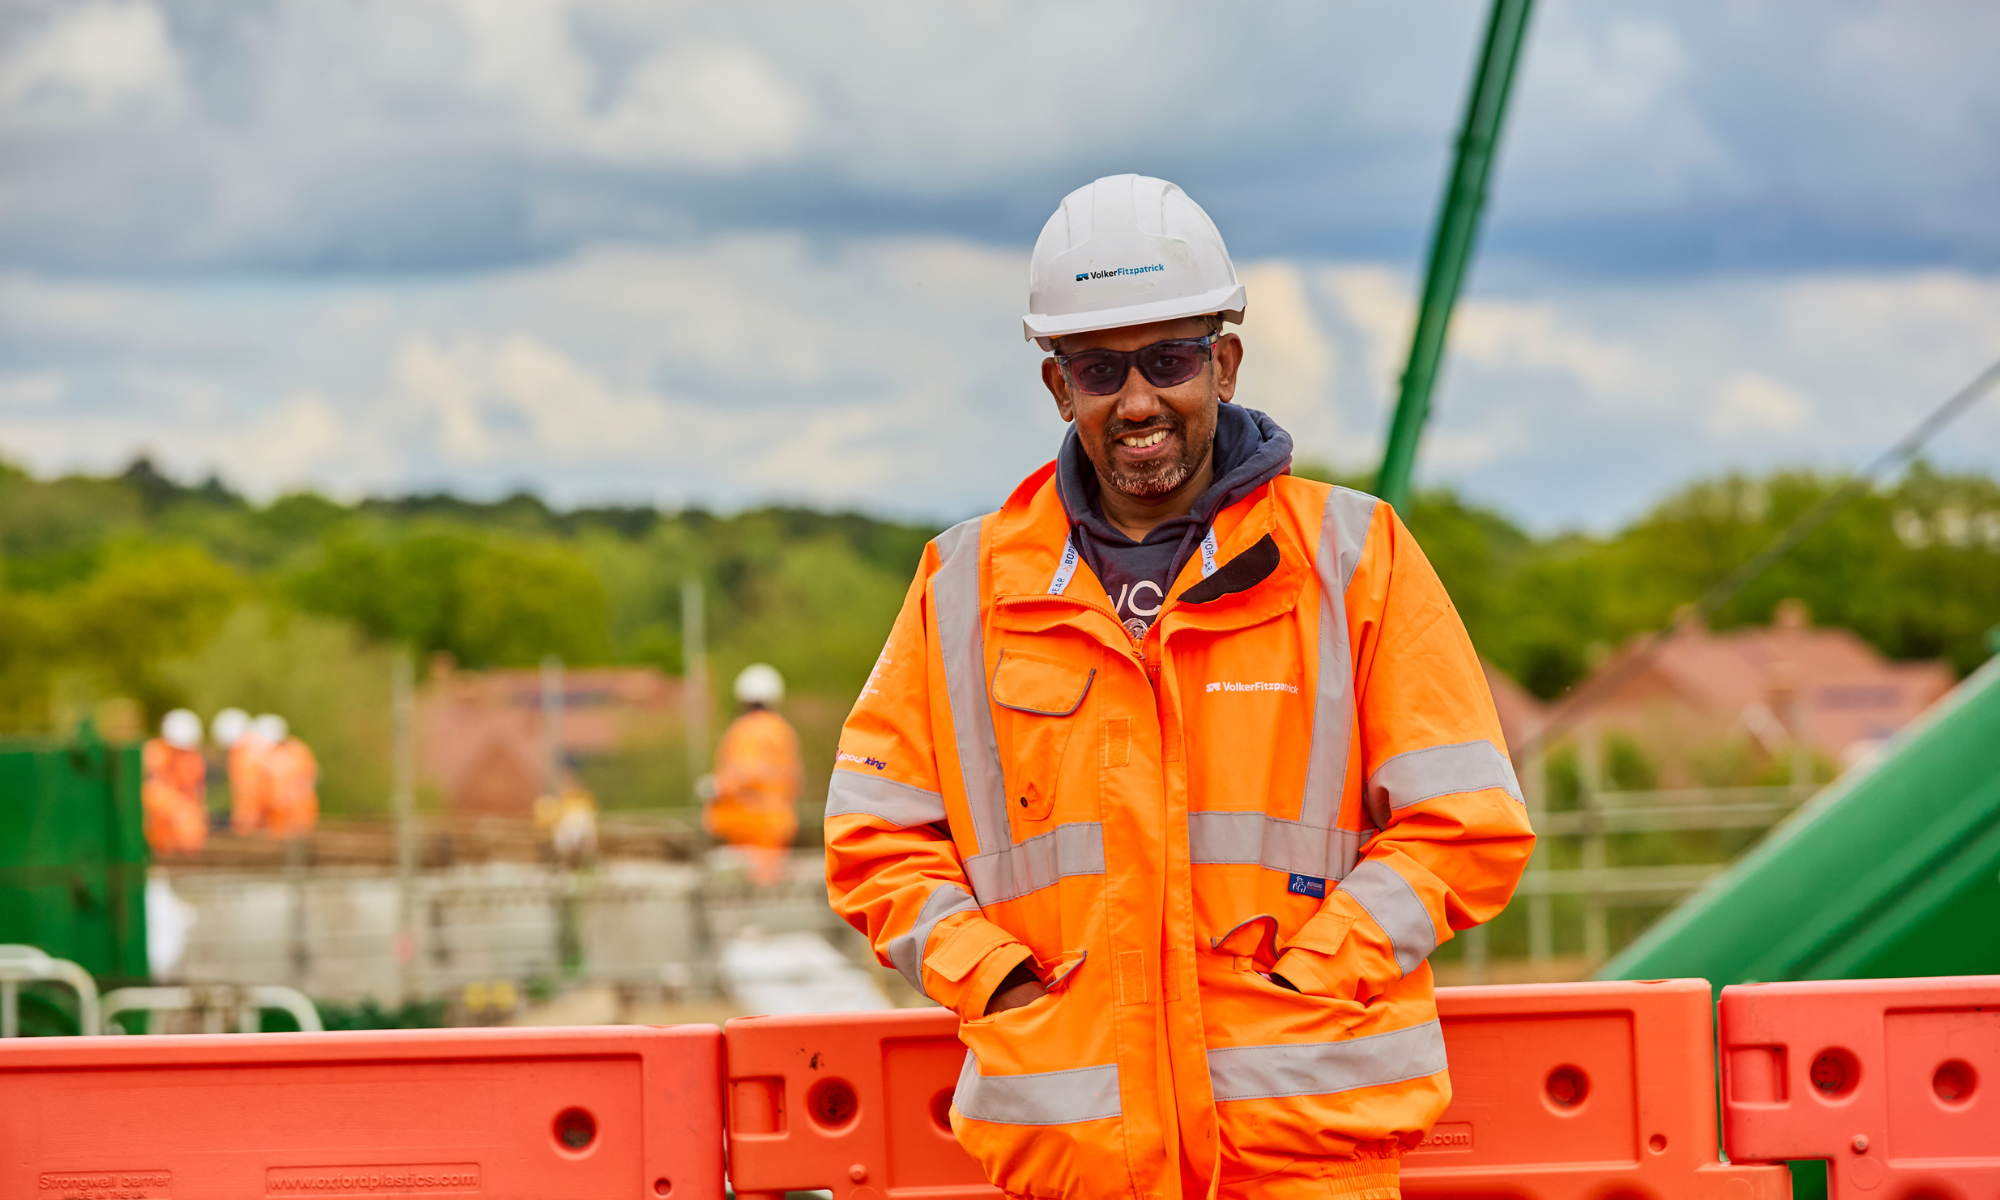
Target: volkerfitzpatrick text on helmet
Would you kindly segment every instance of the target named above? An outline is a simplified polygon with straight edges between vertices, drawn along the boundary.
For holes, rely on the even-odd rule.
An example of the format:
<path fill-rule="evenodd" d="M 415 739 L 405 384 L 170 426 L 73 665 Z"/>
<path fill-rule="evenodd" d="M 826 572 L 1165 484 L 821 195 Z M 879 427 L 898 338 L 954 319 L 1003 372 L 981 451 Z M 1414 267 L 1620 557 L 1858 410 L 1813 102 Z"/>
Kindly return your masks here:
<path fill-rule="evenodd" d="M 1125 276 L 1164 271 L 1164 263 L 1158 263 L 1147 266 L 1119 268 L 1115 269 L 1077 273 L 1074 278 L 1076 282 L 1120 276 Z"/>

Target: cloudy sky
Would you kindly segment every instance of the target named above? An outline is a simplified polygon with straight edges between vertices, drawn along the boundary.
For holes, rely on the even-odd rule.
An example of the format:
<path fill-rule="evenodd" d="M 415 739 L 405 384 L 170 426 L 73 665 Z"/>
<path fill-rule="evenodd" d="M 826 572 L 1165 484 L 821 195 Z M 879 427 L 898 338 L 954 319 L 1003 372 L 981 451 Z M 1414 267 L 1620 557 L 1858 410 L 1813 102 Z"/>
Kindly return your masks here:
<path fill-rule="evenodd" d="M 527 485 L 562 503 L 620 500 L 728 506 L 781 498 L 948 519 L 990 506 L 1053 450 L 1061 430 L 1019 332 L 1029 246 L 1062 193 L 1098 175 L 1133 170 L 1175 179 L 1210 210 L 1251 291 L 1243 395 L 1293 429 L 1304 458 L 1372 468 L 1412 317 L 1412 294 L 1484 15 L 1485 3 L 681 4 L 488 0 L 12 0 L 0 9 L 0 454 L 41 471 L 116 468 L 141 449 L 188 477 L 215 471 L 258 497 L 309 484 L 347 495 L 443 486 L 485 496 Z M 1859 464 L 2000 353 L 2000 13 L 1991 3 L 1543 2 L 1535 14 L 1473 284 L 1458 317 L 1420 469 L 1542 529 L 1616 523 L 1690 476 L 1736 466 Z M 2000 471 L 2000 400 L 1968 417 L 1933 455 L 1946 464 Z"/>

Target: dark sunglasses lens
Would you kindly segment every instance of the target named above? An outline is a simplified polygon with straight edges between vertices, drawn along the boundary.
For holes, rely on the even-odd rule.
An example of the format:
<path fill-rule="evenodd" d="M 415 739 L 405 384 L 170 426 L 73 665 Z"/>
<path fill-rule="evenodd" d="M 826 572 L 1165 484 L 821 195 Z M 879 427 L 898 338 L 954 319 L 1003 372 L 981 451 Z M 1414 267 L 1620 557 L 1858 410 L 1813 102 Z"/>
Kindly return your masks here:
<path fill-rule="evenodd" d="M 1068 357 L 1066 361 L 1069 373 L 1074 384 L 1080 391 L 1092 395 L 1114 394 L 1123 387 L 1128 369 L 1125 354 L 1113 351 L 1084 351 Z"/>
<path fill-rule="evenodd" d="M 1205 357 L 1200 347 L 1188 344 L 1174 345 L 1157 344 L 1140 349 L 1137 366 L 1145 378 L 1156 387 L 1171 387 L 1186 382 L 1199 372 Z"/>

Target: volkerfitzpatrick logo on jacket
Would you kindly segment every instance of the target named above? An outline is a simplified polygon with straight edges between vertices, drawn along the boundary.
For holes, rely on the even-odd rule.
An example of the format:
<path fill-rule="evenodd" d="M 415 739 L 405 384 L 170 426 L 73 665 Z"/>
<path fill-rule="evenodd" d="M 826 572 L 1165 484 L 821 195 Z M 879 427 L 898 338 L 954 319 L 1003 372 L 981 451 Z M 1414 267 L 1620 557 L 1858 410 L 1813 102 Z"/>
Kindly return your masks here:
<path fill-rule="evenodd" d="M 1078 282 L 1114 277 L 1134 275 L 1165 271 L 1163 262 L 1146 266 L 1121 268 L 1077 273 L 1073 279 Z"/>

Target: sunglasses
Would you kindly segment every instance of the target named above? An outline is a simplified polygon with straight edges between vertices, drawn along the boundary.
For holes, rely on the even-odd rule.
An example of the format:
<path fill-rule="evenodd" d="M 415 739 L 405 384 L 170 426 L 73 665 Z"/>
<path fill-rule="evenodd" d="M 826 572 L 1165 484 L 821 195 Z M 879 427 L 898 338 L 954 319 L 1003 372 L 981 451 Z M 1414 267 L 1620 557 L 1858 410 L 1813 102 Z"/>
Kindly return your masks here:
<path fill-rule="evenodd" d="M 1122 389 L 1131 370 L 1136 369 L 1149 384 L 1161 388 L 1176 386 L 1193 378 L 1210 359 L 1213 345 L 1221 335 L 1213 334 L 1198 338 L 1165 340 L 1128 351 L 1093 349 L 1053 357 L 1065 372 L 1072 386 L 1084 394 L 1100 396 L 1116 394 Z"/>

